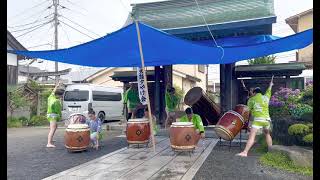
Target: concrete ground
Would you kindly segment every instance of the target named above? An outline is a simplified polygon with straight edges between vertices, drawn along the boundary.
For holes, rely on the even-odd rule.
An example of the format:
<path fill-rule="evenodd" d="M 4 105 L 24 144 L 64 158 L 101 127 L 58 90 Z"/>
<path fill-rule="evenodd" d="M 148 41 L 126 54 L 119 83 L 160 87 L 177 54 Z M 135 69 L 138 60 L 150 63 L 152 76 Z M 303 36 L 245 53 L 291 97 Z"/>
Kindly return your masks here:
<path fill-rule="evenodd" d="M 53 149 L 49 149 L 44 146 L 46 146 L 48 130 L 47 128 L 9 128 L 7 135 L 7 178 L 18 180 L 22 179 L 35 180 L 44 178 L 89 161 L 124 147 L 127 145 L 125 137 L 116 137 L 123 133 L 120 131 L 108 131 L 107 135 L 100 145 L 102 145 L 101 149 L 97 151 L 92 149 L 79 153 L 69 153 L 64 146 L 64 129 L 58 129 L 54 138 L 56 141 L 55 143 L 57 147 Z"/>
<path fill-rule="evenodd" d="M 229 147 L 225 146 L 221 146 L 221 147 L 217 144 L 204 162 L 199 170 L 196 174 L 193 179 L 196 180 L 207 180 L 211 179 L 220 180 L 246 180 L 250 179 L 259 180 L 284 180 L 282 179 L 291 180 L 310 180 L 314 178 L 280 170 L 274 168 L 262 166 L 259 162 L 260 155 L 251 151 L 246 158 L 235 156 L 235 154 L 240 152 L 239 147 L 232 147 L 229 152 Z M 246 146 L 244 143 L 242 147 Z"/>

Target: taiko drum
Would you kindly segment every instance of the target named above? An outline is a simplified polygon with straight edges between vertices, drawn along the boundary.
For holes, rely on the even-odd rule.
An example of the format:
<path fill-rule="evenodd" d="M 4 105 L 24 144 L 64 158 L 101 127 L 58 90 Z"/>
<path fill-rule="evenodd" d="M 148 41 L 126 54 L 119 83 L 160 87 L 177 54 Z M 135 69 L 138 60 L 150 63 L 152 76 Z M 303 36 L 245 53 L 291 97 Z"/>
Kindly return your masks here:
<path fill-rule="evenodd" d="M 243 104 L 239 104 L 235 107 L 234 111 L 240 114 L 243 118 L 245 122 L 249 121 L 250 114 L 249 107 Z"/>
<path fill-rule="evenodd" d="M 84 124 L 69 124 L 65 132 L 64 138 L 65 142 L 65 147 L 70 151 L 81 151 L 85 150 L 89 147 L 90 141 L 90 129 L 88 125 Z"/>
<path fill-rule="evenodd" d="M 129 121 L 127 123 L 127 132 L 126 130 L 127 136 L 127 142 L 130 144 L 141 144 L 148 143 L 151 134 L 150 130 L 150 126 L 149 121 L 150 120 L 143 118 L 139 119 L 129 119 Z"/>
<path fill-rule="evenodd" d="M 170 128 L 170 141 L 172 149 L 181 150 L 191 150 L 195 148 L 196 144 L 196 137 L 195 139 L 196 132 L 194 126 L 192 122 L 173 122 Z"/>
<path fill-rule="evenodd" d="M 204 125 L 215 124 L 217 121 L 220 114 L 220 106 L 210 99 L 208 95 L 205 93 L 201 87 L 193 87 L 193 88 L 189 90 L 185 96 L 184 100 L 185 104 L 192 107 L 194 113 L 200 115 L 203 121 Z"/>
<path fill-rule="evenodd" d="M 230 141 L 239 133 L 245 122 L 242 116 L 238 113 L 234 111 L 230 110 L 231 111 L 226 112 L 219 120 L 214 129 L 217 135 L 223 139 L 226 140 Z"/>

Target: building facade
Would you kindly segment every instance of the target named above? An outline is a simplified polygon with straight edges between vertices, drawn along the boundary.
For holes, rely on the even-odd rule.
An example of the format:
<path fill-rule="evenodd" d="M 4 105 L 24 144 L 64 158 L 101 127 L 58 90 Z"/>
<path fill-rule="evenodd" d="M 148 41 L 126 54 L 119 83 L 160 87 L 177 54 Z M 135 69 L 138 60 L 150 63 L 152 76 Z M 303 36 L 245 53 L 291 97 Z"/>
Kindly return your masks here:
<path fill-rule="evenodd" d="M 303 12 L 296 15 L 290 17 L 286 19 L 286 23 L 292 28 L 295 33 L 297 33 L 313 28 L 313 9 L 309 9 L 309 10 Z M 313 67 L 313 42 L 312 44 L 302 49 L 298 50 L 297 55 L 297 61 L 300 62 L 304 62 L 308 69 Z"/>
<path fill-rule="evenodd" d="M 24 58 L 15 54 L 7 53 L 7 84 L 10 85 L 16 85 L 18 82 L 18 60 L 22 59 Z M 9 31 L 7 31 L 7 50 L 11 50 L 15 49 L 16 50 L 28 50 L 23 46 L 21 45 Z"/>
<path fill-rule="evenodd" d="M 202 65 L 175 65 L 173 66 L 172 77 L 173 85 L 181 89 L 185 94 L 192 88 L 197 86 L 202 88 L 206 91 L 206 75 L 207 71 L 206 66 Z M 113 72 L 130 71 L 136 71 L 136 68 L 106 68 L 86 78 L 86 81 L 93 84 L 109 86 L 114 87 L 123 87 L 123 83 L 119 81 L 115 81 L 110 77 L 115 73 Z M 154 70 L 154 67 L 147 67 L 147 70 Z"/>

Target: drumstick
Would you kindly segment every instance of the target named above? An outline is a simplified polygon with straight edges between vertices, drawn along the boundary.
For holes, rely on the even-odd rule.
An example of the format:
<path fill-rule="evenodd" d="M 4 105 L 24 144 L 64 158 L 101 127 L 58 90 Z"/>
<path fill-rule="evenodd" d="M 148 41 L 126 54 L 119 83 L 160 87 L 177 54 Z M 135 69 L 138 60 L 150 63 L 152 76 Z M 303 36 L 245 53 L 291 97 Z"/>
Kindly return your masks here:
<path fill-rule="evenodd" d="M 272 80 L 271 78 L 270 86 L 274 85 L 273 84 L 273 81 L 274 75 L 272 75 Z"/>

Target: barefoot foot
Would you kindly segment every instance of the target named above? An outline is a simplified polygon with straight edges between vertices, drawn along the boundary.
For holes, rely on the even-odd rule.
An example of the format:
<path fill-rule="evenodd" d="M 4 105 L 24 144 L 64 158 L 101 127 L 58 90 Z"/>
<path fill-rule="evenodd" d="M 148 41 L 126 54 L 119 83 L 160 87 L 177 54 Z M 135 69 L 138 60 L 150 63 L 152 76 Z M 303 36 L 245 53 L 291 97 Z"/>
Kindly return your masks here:
<path fill-rule="evenodd" d="M 47 144 L 46 148 L 47 147 L 48 148 L 52 148 L 57 147 L 55 145 L 51 144 Z"/>
<path fill-rule="evenodd" d="M 245 157 L 247 157 L 247 153 L 243 152 L 236 154 L 236 156 Z"/>

